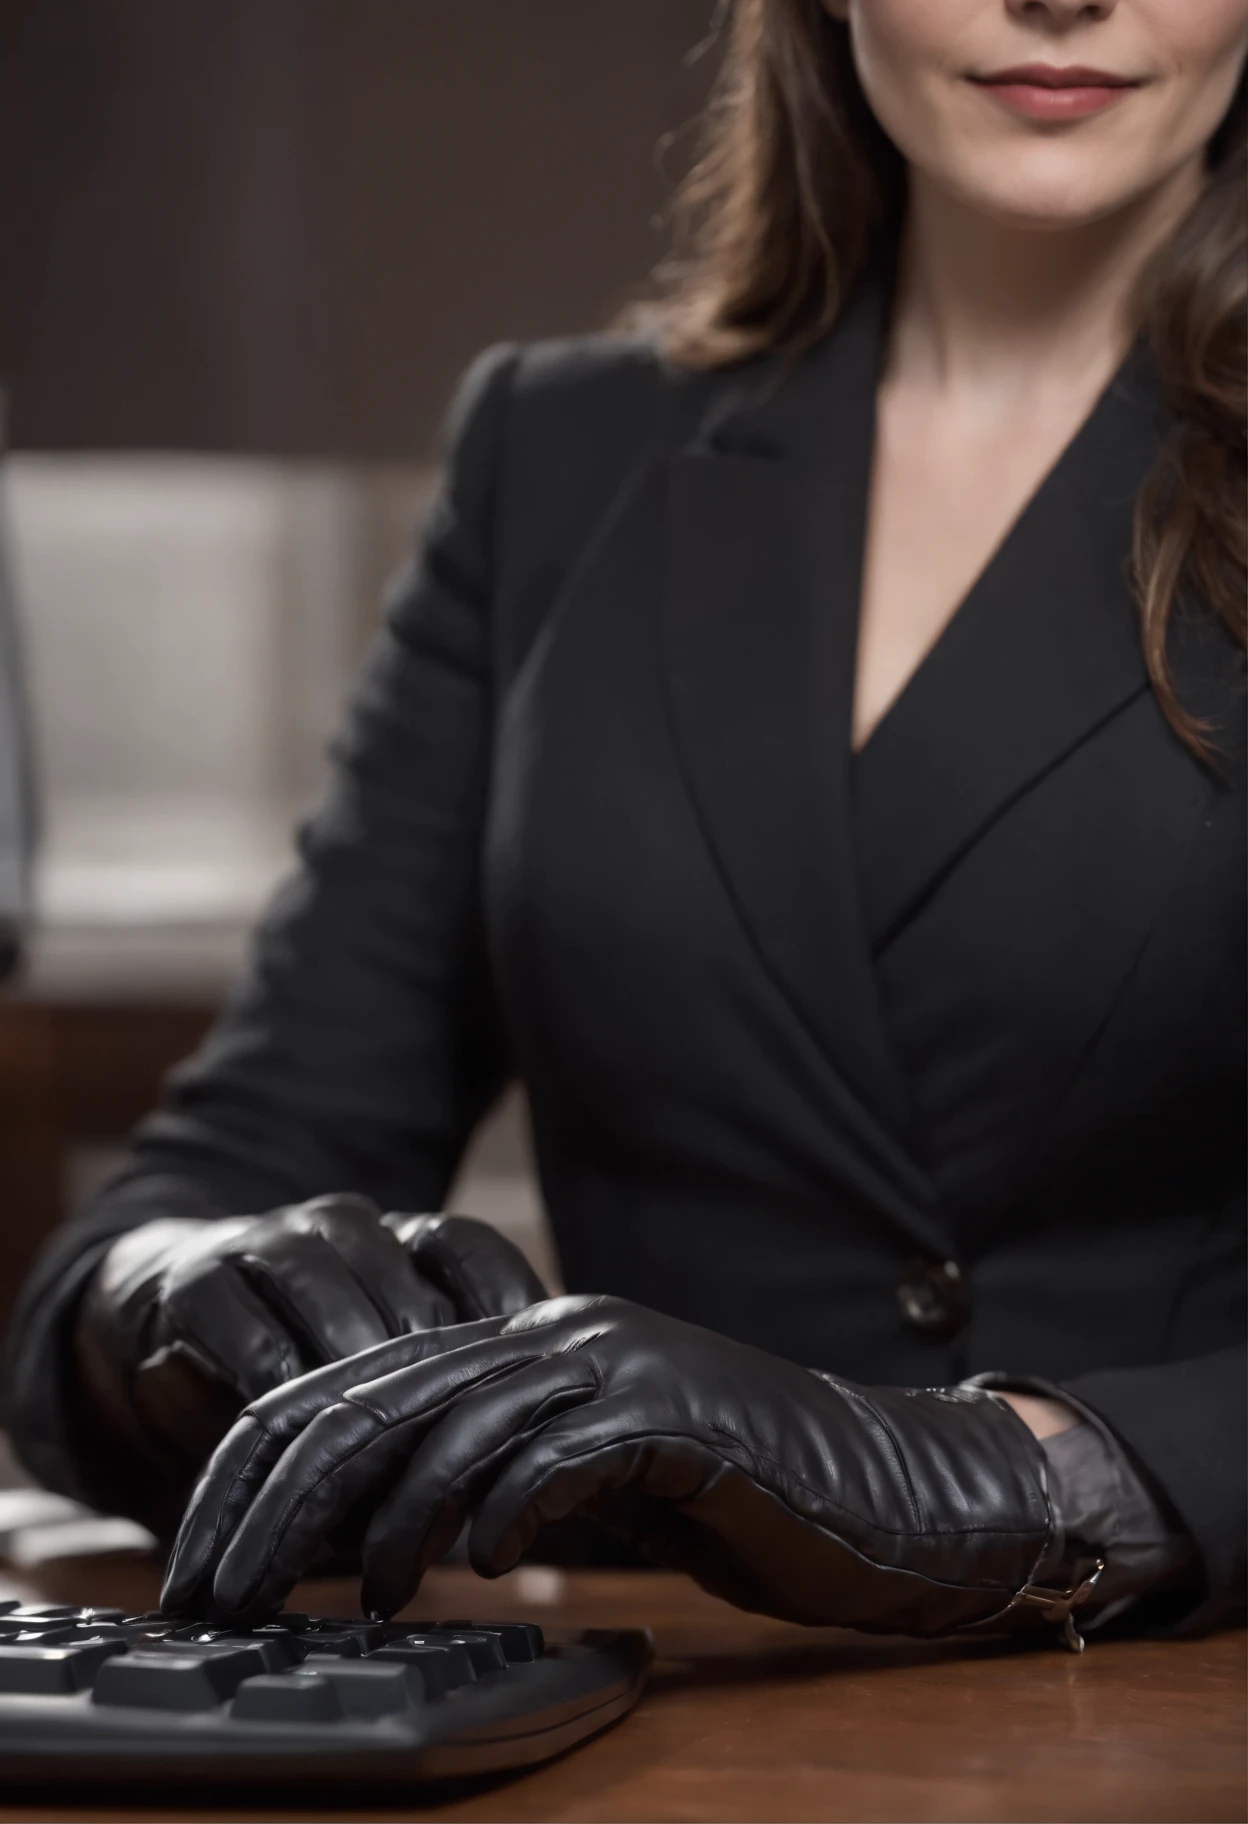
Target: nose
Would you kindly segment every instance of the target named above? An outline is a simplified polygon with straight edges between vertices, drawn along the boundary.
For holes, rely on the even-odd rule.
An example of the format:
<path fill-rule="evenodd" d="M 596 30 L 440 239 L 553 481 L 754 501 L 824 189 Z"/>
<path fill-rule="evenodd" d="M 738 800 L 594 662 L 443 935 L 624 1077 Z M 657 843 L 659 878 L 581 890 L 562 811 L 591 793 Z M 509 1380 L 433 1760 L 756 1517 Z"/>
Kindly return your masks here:
<path fill-rule="evenodd" d="M 1095 23 L 1110 17 L 1119 0 L 1005 0 L 1010 15 L 1035 28 L 1061 32 L 1073 26 Z"/>

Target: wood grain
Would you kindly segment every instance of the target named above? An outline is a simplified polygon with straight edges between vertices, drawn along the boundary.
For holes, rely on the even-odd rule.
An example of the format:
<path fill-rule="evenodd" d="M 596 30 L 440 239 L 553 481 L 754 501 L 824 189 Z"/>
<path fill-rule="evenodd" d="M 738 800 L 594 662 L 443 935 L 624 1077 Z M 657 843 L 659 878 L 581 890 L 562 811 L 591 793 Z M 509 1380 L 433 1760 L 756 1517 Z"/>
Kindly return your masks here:
<path fill-rule="evenodd" d="M 833 1630 L 805 1630 L 733 1610 L 675 1578 L 656 1573 L 561 1572 L 533 1567 L 486 1585 L 466 1570 L 444 1569 L 430 1576 L 414 1613 L 424 1616 L 529 1617 L 548 1627 L 650 1626 L 659 1654 L 648 1691 L 631 1718 L 570 1755 L 520 1778 L 402 1808 L 324 1808 L 324 1819 L 614 1820 L 885 1820 L 1202 1821 L 1212 1824 L 1245 1818 L 1245 1635 L 1233 1632 L 1197 1642 L 1095 1643 L 1081 1659 L 1060 1650 L 876 1641 Z M 157 1572 L 136 1559 L 59 1564 L 5 1585 L 0 1593 L 145 1608 L 155 1601 Z M 211 1807 L 95 1809 L 0 1805 L 1 1819 L 211 1819 L 230 1814 Z M 339 1582 L 306 1586 L 291 1604 L 324 1613 L 354 1613 L 354 1588 Z M 308 1814 L 257 1803 L 246 1814 L 278 1820 Z"/>

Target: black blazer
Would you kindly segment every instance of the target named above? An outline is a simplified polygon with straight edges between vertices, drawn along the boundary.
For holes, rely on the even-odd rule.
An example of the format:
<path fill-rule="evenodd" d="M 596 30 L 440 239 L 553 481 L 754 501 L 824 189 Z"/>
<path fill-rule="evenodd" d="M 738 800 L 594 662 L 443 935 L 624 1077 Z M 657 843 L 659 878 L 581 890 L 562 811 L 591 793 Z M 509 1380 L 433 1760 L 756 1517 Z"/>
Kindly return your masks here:
<path fill-rule="evenodd" d="M 618 1293 L 861 1381 L 937 1385 L 986 1368 L 1050 1377 L 1101 1413 L 1167 1492 L 1203 1547 L 1210 1591 L 1195 1620 L 1218 1620 L 1242 1603 L 1244 1547 L 1245 824 L 1242 662 L 1221 630 L 1194 619 L 1176 629 L 1175 669 L 1188 703 L 1221 725 L 1222 776 L 1200 765 L 1168 729 L 1149 687 L 1126 570 L 1134 495 L 1165 430 L 1144 362 L 1132 357 L 1032 500 L 926 660 L 855 759 L 848 750 L 851 690 L 874 401 L 888 297 L 870 284 L 834 334 L 791 369 L 772 358 L 709 377 L 672 374 L 644 344 L 598 340 L 491 351 L 470 372 L 454 414 L 450 476 L 360 687 L 327 802 L 301 836 L 301 867 L 278 897 L 223 1021 L 141 1132 L 135 1172 L 56 1238 L 27 1289 L 16 1327 L 11 1417 L 28 1460 L 60 1486 L 83 1487 L 85 1456 L 59 1387 L 66 1317 L 106 1238 L 159 1206 L 155 1173 L 193 1179 L 236 1213 L 349 1186 L 392 1208 L 438 1207 L 472 1128 L 511 1072 L 528 1085 L 543 1187 L 569 1288 Z"/>

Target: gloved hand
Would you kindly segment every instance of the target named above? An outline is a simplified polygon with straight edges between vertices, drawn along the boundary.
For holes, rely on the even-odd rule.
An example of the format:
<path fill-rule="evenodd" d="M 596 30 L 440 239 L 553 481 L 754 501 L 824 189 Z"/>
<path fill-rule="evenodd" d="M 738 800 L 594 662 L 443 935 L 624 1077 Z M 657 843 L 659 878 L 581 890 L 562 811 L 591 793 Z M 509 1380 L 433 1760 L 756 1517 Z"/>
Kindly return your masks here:
<path fill-rule="evenodd" d="M 97 1270 L 80 1307 L 75 1336 L 76 1368 L 91 1410 L 118 1440 L 148 1459 L 199 1468 L 246 1402 L 311 1370 L 392 1337 L 490 1315 L 509 1316 L 547 1295 L 519 1249 L 486 1224 L 463 1215 L 382 1215 L 367 1198 L 336 1194 L 255 1217 L 204 1219 L 177 1217 L 149 1221 L 116 1239 Z"/>
<path fill-rule="evenodd" d="M 1052 1531 L 1041 1447 L 1011 1408 L 981 1390 L 868 1389 L 824 1375 L 615 1298 L 561 1298 L 513 1317 L 395 1342 L 281 1388 L 250 1407 L 219 1447 L 191 1500 L 172 1554 L 162 1601 L 167 1608 L 207 1607 L 225 1616 L 251 1616 L 276 1606 L 347 1517 L 371 1512 L 363 1544 L 363 1604 L 369 1614 L 391 1615 L 411 1598 L 425 1568 L 445 1551 L 471 1511 L 470 1560 L 480 1575 L 498 1575 L 513 1566 L 544 1521 L 580 1512 L 737 1605 L 799 1622 L 934 1635 L 998 1615 L 1032 1576 Z"/>

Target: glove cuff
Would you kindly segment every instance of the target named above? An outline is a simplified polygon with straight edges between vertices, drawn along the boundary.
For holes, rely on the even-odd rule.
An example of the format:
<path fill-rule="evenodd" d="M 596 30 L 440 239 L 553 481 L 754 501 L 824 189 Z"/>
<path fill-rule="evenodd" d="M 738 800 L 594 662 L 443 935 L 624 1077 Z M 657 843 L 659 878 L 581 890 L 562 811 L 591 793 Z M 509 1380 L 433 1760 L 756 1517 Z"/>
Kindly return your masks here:
<path fill-rule="evenodd" d="M 1107 1565 L 1102 1554 L 1068 1547 L 1063 1514 L 1055 1503 L 1050 1483 L 1048 1457 L 1040 1444 L 1044 1459 L 1043 1477 L 1052 1520 L 1049 1544 L 1033 1569 L 1031 1578 L 1002 1610 L 972 1626 L 989 1627 L 1037 1624 L 1059 1626 L 1061 1643 L 1074 1653 L 1082 1653 L 1086 1643 L 1073 1617 L 1091 1601 Z M 1001 1371 L 984 1371 L 959 1383 L 961 1387 L 993 1396 L 1008 1406 L 1001 1396 L 1007 1392 L 1024 1392 L 1048 1399 L 1064 1399 L 1060 1389 L 1040 1377 L 1012 1375 Z"/>

